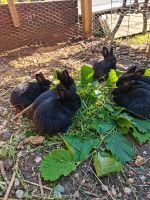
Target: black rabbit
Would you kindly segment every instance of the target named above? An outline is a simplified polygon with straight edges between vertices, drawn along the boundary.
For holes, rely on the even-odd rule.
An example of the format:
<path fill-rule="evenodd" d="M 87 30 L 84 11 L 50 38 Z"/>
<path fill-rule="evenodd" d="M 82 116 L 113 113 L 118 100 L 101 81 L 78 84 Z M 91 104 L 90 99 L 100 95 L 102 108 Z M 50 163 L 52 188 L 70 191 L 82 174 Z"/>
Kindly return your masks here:
<path fill-rule="evenodd" d="M 122 75 L 121 75 L 116 83 L 116 86 L 120 86 L 125 84 L 123 83 L 130 80 L 140 81 L 142 79 L 145 72 L 145 69 L 137 69 L 135 66 L 130 68 Z"/>
<path fill-rule="evenodd" d="M 120 106 L 124 107 L 130 112 L 133 114 L 137 115 L 144 118 L 150 119 L 150 88 L 149 84 L 146 83 L 141 81 L 138 81 L 134 79 L 125 79 L 119 87 L 114 89 L 112 93 L 113 93 L 115 102 Z M 139 76 L 139 73 L 138 74 Z"/>
<path fill-rule="evenodd" d="M 33 116 L 33 122 L 37 129 L 41 134 L 47 134 L 51 135 L 56 134 L 60 132 L 66 132 L 68 128 L 72 121 L 72 118 L 80 107 L 81 105 L 80 97 L 75 92 L 71 90 L 67 90 L 63 85 L 58 84 L 56 88 L 57 95 L 46 99 L 39 104 L 34 111 Z"/>
<path fill-rule="evenodd" d="M 10 97 L 10 101 L 11 105 L 15 107 L 20 110 L 25 108 L 32 104 L 35 99 L 42 93 L 48 90 L 52 82 L 44 77 L 43 73 L 39 72 L 41 73 L 35 75 L 37 82 L 33 82 L 23 83 L 18 84 L 12 91 Z"/>
<path fill-rule="evenodd" d="M 108 76 L 108 74 L 111 68 L 112 69 L 116 69 L 116 65 L 117 61 L 115 56 L 113 52 L 113 45 L 110 49 L 110 53 L 106 47 L 103 47 L 102 53 L 104 58 L 104 59 L 97 62 L 93 65 L 94 73 L 93 79 L 94 77 L 94 79 L 98 79 L 99 81 L 100 82 L 106 80 Z"/>
<path fill-rule="evenodd" d="M 58 79 L 60 80 L 60 84 L 64 86 L 67 89 L 75 92 L 76 90 L 76 86 L 74 80 L 69 74 L 67 70 L 65 70 L 62 72 L 56 71 Z M 32 106 L 28 112 L 28 114 L 32 117 L 34 111 L 38 105 L 46 99 L 48 98 L 52 98 L 57 96 L 57 89 L 55 88 L 51 90 L 49 90 L 40 95 L 34 102 Z"/>
<path fill-rule="evenodd" d="M 69 74 L 67 70 L 66 69 L 62 71 L 62 73 L 58 71 L 57 72 L 57 77 L 61 84 L 64 85 L 65 88 L 69 90 L 76 91 L 76 86 L 74 80 Z"/>

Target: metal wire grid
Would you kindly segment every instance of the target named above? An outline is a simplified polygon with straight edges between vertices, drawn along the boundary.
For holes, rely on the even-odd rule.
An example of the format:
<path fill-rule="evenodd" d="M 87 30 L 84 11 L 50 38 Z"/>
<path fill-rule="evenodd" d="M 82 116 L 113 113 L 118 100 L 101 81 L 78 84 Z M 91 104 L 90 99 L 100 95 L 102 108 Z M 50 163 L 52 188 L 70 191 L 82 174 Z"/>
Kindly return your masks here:
<path fill-rule="evenodd" d="M 0 51 L 10 50 L 27 45 L 38 44 L 49 44 L 51 45 L 63 42 L 75 37 L 78 35 L 78 17 L 77 0 L 61 0 L 57 1 L 50 1 L 30 3 L 16 3 L 16 7 L 21 26 L 17 28 L 13 26 L 13 24 L 7 4 L 0 5 Z"/>

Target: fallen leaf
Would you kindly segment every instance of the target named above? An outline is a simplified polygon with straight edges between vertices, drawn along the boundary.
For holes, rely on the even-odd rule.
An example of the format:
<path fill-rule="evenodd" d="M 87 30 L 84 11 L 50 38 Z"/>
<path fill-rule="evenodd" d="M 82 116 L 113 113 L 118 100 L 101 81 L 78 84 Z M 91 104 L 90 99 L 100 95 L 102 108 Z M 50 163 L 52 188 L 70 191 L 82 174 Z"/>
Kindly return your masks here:
<path fill-rule="evenodd" d="M 44 136 L 29 136 L 31 137 L 25 138 L 24 143 L 25 144 L 26 144 L 30 142 L 31 144 L 36 145 L 42 144 L 45 138 Z"/>
<path fill-rule="evenodd" d="M 143 157 L 138 155 L 136 158 L 135 163 L 136 166 L 143 166 L 141 165 L 145 164 L 146 161 L 144 157 L 143 159 Z"/>

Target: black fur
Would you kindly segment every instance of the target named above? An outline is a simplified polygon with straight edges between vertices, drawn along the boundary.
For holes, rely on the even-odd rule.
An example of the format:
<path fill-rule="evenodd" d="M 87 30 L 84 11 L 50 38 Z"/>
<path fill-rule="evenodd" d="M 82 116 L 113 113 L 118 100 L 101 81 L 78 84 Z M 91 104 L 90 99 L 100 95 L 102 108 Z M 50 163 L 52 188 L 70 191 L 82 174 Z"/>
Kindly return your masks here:
<path fill-rule="evenodd" d="M 46 79 L 42 73 L 38 73 L 40 74 L 36 74 L 36 78 L 37 82 L 33 82 L 23 83 L 18 84 L 12 91 L 10 97 L 10 101 L 11 105 L 19 109 L 23 109 L 27 107 L 34 102 L 35 99 L 42 93 L 49 89 L 50 85 L 52 82 Z"/>
<path fill-rule="evenodd" d="M 56 134 L 60 132 L 66 132 L 68 128 L 72 121 L 72 118 L 80 107 L 81 106 L 81 102 L 79 97 L 75 92 L 71 90 L 67 90 L 62 86 L 59 84 L 56 89 L 57 91 L 57 96 L 51 97 L 44 100 L 37 106 L 33 114 L 33 122 L 35 125 L 38 131 L 42 134 L 47 134 L 51 135 Z"/>
<path fill-rule="evenodd" d="M 109 71 L 111 70 L 109 69 L 116 69 L 116 65 L 117 61 L 115 55 L 114 57 L 113 48 L 112 46 L 109 53 L 108 49 L 105 47 L 104 46 L 102 52 L 104 59 L 97 62 L 93 65 L 94 73 L 94 77 L 92 78 L 99 80 L 100 82 L 107 79 Z"/>
<path fill-rule="evenodd" d="M 136 72 L 132 74 L 133 75 L 128 77 L 126 76 L 123 80 L 122 76 L 121 82 L 119 79 L 117 84 L 119 87 L 114 89 L 112 93 L 113 93 L 115 102 L 120 106 L 124 107 L 131 113 L 147 119 L 150 119 L 150 84 L 144 81 L 144 78 L 146 78 L 142 76 L 144 72 L 141 70 L 137 70 Z"/>
<path fill-rule="evenodd" d="M 74 80 L 69 74 L 67 70 L 64 70 L 62 73 L 57 71 L 57 76 L 60 81 L 60 85 L 62 85 L 68 90 L 74 91 L 75 93 L 76 89 L 76 86 Z M 47 91 L 42 94 L 34 101 L 33 105 L 29 111 L 29 115 L 32 117 L 34 111 L 38 105 L 46 99 L 48 98 L 50 98 L 48 99 L 53 98 L 57 96 L 57 89 L 55 88 L 51 90 L 49 90 Z"/>

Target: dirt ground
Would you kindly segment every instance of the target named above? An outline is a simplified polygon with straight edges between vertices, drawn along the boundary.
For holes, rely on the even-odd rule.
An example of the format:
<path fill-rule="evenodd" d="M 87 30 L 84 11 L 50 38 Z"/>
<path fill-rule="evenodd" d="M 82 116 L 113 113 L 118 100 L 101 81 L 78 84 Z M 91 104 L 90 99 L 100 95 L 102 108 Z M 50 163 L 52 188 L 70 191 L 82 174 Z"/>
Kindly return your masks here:
<path fill-rule="evenodd" d="M 67 64 L 70 72 L 75 75 L 77 74 L 79 68 L 85 63 L 92 64 L 97 60 L 102 58 L 101 53 L 101 48 L 107 42 L 94 39 L 86 42 L 82 42 L 52 47 L 27 47 L 6 53 L 0 54 L 0 121 L 1 127 L 4 126 L 9 139 L 5 140 L 0 140 L 1 157 L 0 170 L 0 199 L 3 199 L 12 175 L 12 168 L 18 164 L 16 178 L 9 195 L 13 199 L 38 199 L 59 199 L 54 197 L 53 189 L 56 185 L 60 185 L 64 187 L 61 198 L 69 200 L 107 200 L 111 199 L 122 200 L 146 200 L 150 199 L 150 145 L 146 144 L 141 146 L 133 142 L 136 149 L 136 155 L 140 155 L 146 159 L 146 163 L 142 167 L 137 167 L 134 161 L 126 165 L 123 173 L 116 173 L 106 177 L 99 179 L 93 170 L 93 167 L 90 160 L 88 160 L 79 166 L 77 170 L 67 177 L 63 177 L 54 183 L 48 182 L 44 182 L 40 176 L 39 171 L 39 165 L 41 158 L 51 150 L 60 146 L 61 142 L 51 138 L 42 145 L 37 146 L 29 144 L 23 144 L 22 142 L 25 137 L 29 136 L 33 133 L 36 133 L 31 121 L 24 117 L 13 120 L 15 114 L 11 112 L 11 108 L 9 102 L 9 96 L 12 89 L 18 83 L 26 81 L 33 80 L 35 73 L 42 71 L 47 77 L 52 78 L 52 75 L 55 69 L 62 69 L 63 64 Z M 130 65 L 135 64 L 144 67 L 150 67 L 150 58 L 148 61 L 146 52 L 147 48 L 146 44 L 143 44 L 138 47 L 136 46 L 128 46 L 125 42 L 120 44 L 115 44 L 115 52 L 117 57 L 119 69 L 124 69 Z"/>

